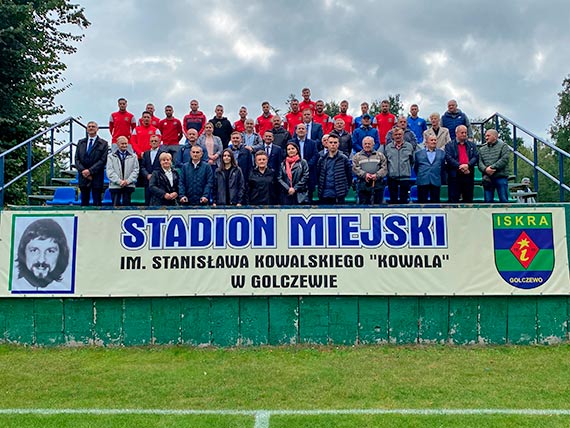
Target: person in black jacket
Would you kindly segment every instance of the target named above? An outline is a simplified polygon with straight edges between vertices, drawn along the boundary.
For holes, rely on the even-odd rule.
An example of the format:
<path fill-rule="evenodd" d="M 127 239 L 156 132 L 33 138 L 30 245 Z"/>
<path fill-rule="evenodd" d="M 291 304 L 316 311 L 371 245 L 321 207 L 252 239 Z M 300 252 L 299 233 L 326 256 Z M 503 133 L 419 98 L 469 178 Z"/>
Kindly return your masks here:
<path fill-rule="evenodd" d="M 172 166 L 172 155 L 168 152 L 161 152 L 159 156 L 160 168 L 153 171 L 149 183 L 149 191 L 150 195 L 149 206 L 172 206 L 177 205 L 178 192 L 179 188 L 179 179 L 178 172 Z"/>
<path fill-rule="evenodd" d="M 276 205 L 278 202 L 278 190 L 276 184 L 275 172 L 267 166 L 268 164 L 268 160 L 267 153 L 263 150 L 258 150 L 255 155 L 255 162 L 256 166 L 250 173 L 248 181 L 248 205 Z"/>
<path fill-rule="evenodd" d="M 241 170 L 238 166 L 231 149 L 224 149 L 222 154 L 220 167 L 216 171 L 214 179 L 213 206 L 222 205 L 229 205 L 242 206 L 244 201 L 245 185 L 243 175 Z"/>
<path fill-rule="evenodd" d="M 317 166 L 318 188 L 318 194 L 320 203 L 325 205 L 344 204 L 352 179 L 352 173 L 350 163 L 348 159 L 343 153 L 339 151 L 339 136 L 333 130 L 330 134 L 327 142 L 328 148 L 328 154 L 319 158 Z"/>
<path fill-rule="evenodd" d="M 253 166 L 252 161 L 252 155 L 251 151 L 244 147 L 242 143 L 242 133 L 235 131 L 231 135 L 231 142 L 229 148 L 231 149 L 235 159 L 242 172 L 244 178 L 244 182 L 248 183 L 247 182 L 250 172 Z"/>
<path fill-rule="evenodd" d="M 463 125 L 459 125 L 455 130 L 456 138 L 445 145 L 445 156 L 448 172 L 448 194 L 450 203 L 458 203 L 461 195 L 463 203 L 472 203 L 474 191 L 474 171 L 478 164 L 479 155 L 476 145 L 472 142 L 468 140 L 468 132 L 467 127 Z"/>
<path fill-rule="evenodd" d="M 160 154 L 166 151 L 160 144 L 160 135 L 151 135 L 150 140 L 150 149 L 144 152 L 139 162 L 140 179 L 145 188 L 145 201 L 146 205 L 150 205 L 149 183 L 153 172 L 161 169 Z"/>
<path fill-rule="evenodd" d="M 90 201 L 90 196 L 92 193 L 93 203 L 94 206 L 102 206 L 102 193 L 104 185 L 104 173 L 107 160 L 108 150 L 108 142 L 97 135 L 98 129 L 97 122 L 91 121 L 87 125 L 87 131 L 88 137 L 78 141 L 75 157 L 75 166 L 78 171 L 78 182 L 81 193 L 81 206 L 88 206 Z"/>
<path fill-rule="evenodd" d="M 227 118 L 223 116 L 224 110 L 223 105 L 217 105 L 215 109 L 215 116 L 208 121 L 213 124 L 214 128 L 214 135 L 220 138 L 224 149 L 228 147 L 230 140 L 231 133 L 233 132 L 233 127 L 231 123 Z"/>

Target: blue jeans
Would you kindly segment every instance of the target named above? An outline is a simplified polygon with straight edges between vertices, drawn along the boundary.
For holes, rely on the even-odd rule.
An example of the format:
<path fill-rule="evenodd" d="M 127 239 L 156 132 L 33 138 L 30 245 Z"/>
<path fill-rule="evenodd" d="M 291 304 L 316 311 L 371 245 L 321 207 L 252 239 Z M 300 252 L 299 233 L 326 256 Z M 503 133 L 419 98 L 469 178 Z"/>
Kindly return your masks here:
<path fill-rule="evenodd" d="M 507 177 L 491 177 L 491 187 L 484 189 L 484 199 L 486 203 L 490 203 L 494 202 L 494 194 L 496 189 L 499 200 L 499 202 L 504 203 L 508 202 L 509 197 L 508 194 L 508 181 Z"/>

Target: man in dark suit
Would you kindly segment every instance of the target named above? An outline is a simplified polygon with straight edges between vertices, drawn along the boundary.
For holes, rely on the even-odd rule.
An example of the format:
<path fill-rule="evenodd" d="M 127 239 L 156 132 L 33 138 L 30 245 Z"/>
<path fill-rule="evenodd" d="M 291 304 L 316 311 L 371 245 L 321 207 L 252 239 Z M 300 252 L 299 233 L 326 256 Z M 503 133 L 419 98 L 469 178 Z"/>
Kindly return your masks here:
<path fill-rule="evenodd" d="M 301 123 L 296 126 L 295 135 L 292 140 L 296 143 L 299 148 L 299 153 L 302 159 L 306 160 L 309 168 L 309 181 L 308 186 L 309 194 L 309 198 L 312 202 L 312 195 L 317 183 L 317 162 L 319 157 L 317 147 L 317 143 L 307 137 L 306 123 Z"/>
<path fill-rule="evenodd" d="M 318 123 L 313 121 L 313 114 L 312 110 L 307 108 L 303 110 L 303 122 L 306 127 L 306 134 L 308 138 L 316 142 L 320 142 L 324 134 L 323 130 L 322 125 Z"/>
<path fill-rule="evenodd" d="M 263 136 L 263 144 L 259 145 L 254 148 L 254 151 L 263 150 L 267 153 L 268 157 L 268 167 L 272 169 L 277 176 L 278 171 L 280 171 L 281 165 L 284 159 L 284 153 L 282 149 L 278 145 L 273 144 L 274 136 L 271 130 L 266 130 Z"/>
<path fill-rule="evenodd" d="M 249 177 L 250 172 L 253 167 L 252 153 L 242 145 L 242 135 L 239 131 L 234 131 L 231 135 L 231 140 L 230 147 L 238 165 L 242 171 L 245 184 Z"/>
<path fill-rule="evenodd" d="M 160 158 L 160 154 L 166 151 L 160 145 L 160 135 L 152 135 L 150 138 L 151 149 L 144 152 L 140 161 L 140 171 L 142 182 L 145 188 L 145 200 L 147 206 L 150 202 L 149 183 L 153 172 L 161 169 Z"/>
<path fill-rule="evenodd" d="M 108 142 L 97 135 L 98 129 L 97 122 L 91 121 L 87 125 L 87 137 L 79 140 L 75 156 L 75 166 L 79 172 L 78 177 L 79 187 L 81 191 L 81 206 L 88 206 L 90 202 L 90 196 L 92 196 L 94 206 L 102 206 L 102 195 L 104 184 L 104 174 L 108 152 Z"/>
<path fill-rule="evenodd" d="M 472 203 L 474 191 L 474 171 L 478 164 L 479 155 L 476 145 L 468 139 L 468 134 L 467 127 L 463 125 L 458 125 L 455 130 L 456 138 L 454 139 L 445 146 L 446 161 L 448 172 L 448 194 L 450 203 L 458 203 L 461 195 L 463 203 Z"/>

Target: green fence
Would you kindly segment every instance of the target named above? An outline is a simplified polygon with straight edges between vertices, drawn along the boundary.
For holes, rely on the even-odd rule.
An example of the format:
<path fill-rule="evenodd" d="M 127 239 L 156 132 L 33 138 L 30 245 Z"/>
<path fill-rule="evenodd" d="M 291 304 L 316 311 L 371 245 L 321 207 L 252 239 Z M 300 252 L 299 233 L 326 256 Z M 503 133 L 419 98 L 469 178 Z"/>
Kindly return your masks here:
<path fill-rule="evenodd" d="M 0 338 L 5 342 L 32 345 L 124 345 L 173 344 L 230 346 L 308 344 L 421 344 L 426 343 L 475 344 L 550 344 L 568 340 L 569 300 L 567 296 L 485 297 L 310 297 L 223 297 L 71 299 L 15 298 L 0 299 Z"/>

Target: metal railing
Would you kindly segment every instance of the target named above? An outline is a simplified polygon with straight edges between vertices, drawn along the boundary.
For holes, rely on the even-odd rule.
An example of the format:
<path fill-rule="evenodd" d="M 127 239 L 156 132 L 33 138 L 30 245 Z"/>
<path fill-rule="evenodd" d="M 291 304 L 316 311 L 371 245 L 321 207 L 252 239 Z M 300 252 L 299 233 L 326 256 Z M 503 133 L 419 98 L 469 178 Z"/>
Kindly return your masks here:
<path fill-rule="evenodd" d="M 27 184 L 26 188 L 29 204 L 29 196 L 32 192 L 32 173 L 38 168 L 48 162 L 50 166 L 49 171 L 49 176 L 50 180 L 54 178 L 56 161 L 59 154 L 63 154 L 67 155 L 70 166 L 73 162 L 75 145 L 73 141 L 74 135 L 74 126 L 79 126 L 85 134 L 86 126 L 78 120 L 72 117 L 68 117 L 25 141 L 1 153 L 0 154 L 0 208 L 4 206 L 5 193 L 8 188 L 22 178 L 27 177 Z M 9 155 L 24 150 L 26 151 L 26 166 L 24 171 L 6 182 L 5 179 L 6 162 L 9 161 Z M 33 151 L 34 145 L 43 143 L 47 136 L 48 140 L 46 144 L 46 148 L 47 156 L 38 160 L 34 160 Z M 63 131 L 68 134 L 67 138 L 62 141 L 56 139 L 56 134 Z"/>
<path fill-rule="evenodd" d="M 512 128 L 512 134 L 513 166 L 513 174 L 518 177 L 518 163 L 519 159 L 530 166 L 533 170 L 533 176 L 534 190 L 539 193 L 539 174 L 557 185 L 559 189 L 559 199 L 562 203 L 570 193 L 570 185 L 565 181 L 564 166 L 564 161 L 570 159 L 570 153 L 566 152 L 555 145 L 539 137 L 535 134 L 529 131 L 512 120 L 498 113 L 495 113 L 482 122 L 473 122 L 472 126 L 479 128 L 482 139 L 490 121 L 495 129 L 500 132 L 501 121 L 506 122 Z M 539 150 L 543 148 L 548 148 L 557 156 L 558 170 L 558 177 L 545 169 L 540 163 Z M 532 144 L 533 159 L 529 159 L 526 155 L 519 150 L 520 139 L 526 138 L 531 138 Z"/>

